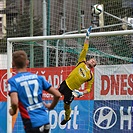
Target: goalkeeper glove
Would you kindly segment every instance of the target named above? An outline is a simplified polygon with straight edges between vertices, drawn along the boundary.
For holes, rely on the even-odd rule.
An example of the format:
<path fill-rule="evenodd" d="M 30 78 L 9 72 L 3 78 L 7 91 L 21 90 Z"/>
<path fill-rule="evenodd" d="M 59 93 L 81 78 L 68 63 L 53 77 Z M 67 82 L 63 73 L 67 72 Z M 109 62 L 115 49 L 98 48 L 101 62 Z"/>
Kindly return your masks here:
<path fill-rule="evenodd" d="M 87 38 L 89 41 L 89 37 L 92 27 L 91 25 L 87 30 L 86 36 L 86 40 Z"/>
<path fill-rule="evenodd" d="M 83 92 L 81 92 L 77 90 L 73 90 L 72 95 L 73 93 L 74 97 L 78 97 L 78 98 L 83 96 L 84 95 Z"/>

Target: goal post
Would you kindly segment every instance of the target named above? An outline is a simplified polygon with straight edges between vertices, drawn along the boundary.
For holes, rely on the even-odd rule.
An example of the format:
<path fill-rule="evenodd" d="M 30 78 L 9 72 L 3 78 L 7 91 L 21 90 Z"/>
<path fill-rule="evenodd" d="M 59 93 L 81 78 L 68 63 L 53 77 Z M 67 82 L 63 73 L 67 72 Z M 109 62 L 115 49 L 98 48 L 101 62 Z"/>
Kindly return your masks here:
<path fill-rule="evenodd" d="M 42 49 L 44 47 L 48 48 L 45 51 L 45 56 L 48 56 L 48 58 L 45 62 L 49 62 L 47 66 L 48 67 L 58 67 L 71 66 L 75 65 L 79 54 L 82 48 L 84 37 L 85 39 L 85 33 L 81 33 L 83 34 L 70 34 L 60 35 L 44 36 L 26 37 L 8 38 L 7 41 L 7 79 L 9 79 L 12 75 L 12 55 L 13 51 L 18 50 L 27 50 L 28 53 L 30 50 L 29 45 L 34 45 L 33 49 L 37 50 L 36 51 L 34 57 L 37 60 L 34 62 L 38 63 L 34 66 L 38 68 L 43 67 L 44 67 L 42 62 L 41 64 L 40 61 L 43 61 L 44 56 L 41 56 L 44 51 Z M 127 52 L 130 52 L 123 49 L 123 54 L 120 53 L 122 52 L 118 50 L 120 48 L 119 45 L 127 45 L 123 48 L 128 47 L 128 49 L 131 49 L 133 42 L 133 30 L 125 30 L 121 31 L 116 31 L 91 33 L 90 36 L 90 43 L 89 52 L 87 56 L 89 57 L 94 56 L 98 59 L 98 64 L 101 64 L 101 62 L 104 62 L 110 65 L 112 63 L 118 64 L 123 63 L 132 63 L 132 52 L 129 56 Z M 9 114 L 10 103 L 10 99 L 8 95 L 7 96 L 7 131 L 8 133 L 12 133 L 12 118 Z M 65 60 L 65 64 L 62 63 L 62 55 L 66 57 Z M 48 42 L 47 46 L 45 46 L 44 46 L 43 42 L 45 40 L 49 41 Z M 65 40 L 65 42 L 60 42 L 57 40 Z M 79 37 L 81 40 L 82 38 L 81 42 L 78 42 Z M 69 72 L 66 72 L 66 76 L 67 76 Z M 115 46 L 117 50 L 118 51 L 115 51 Z M 42 51 L 40 52 L 41 49 Z M 116 59 L 115 61 L 113 60 Z"/>
<path fill-rule="evenodd" d="M 12 44 L 11 46 L 12 42 L 7 41 L 7 75 L 7 79 L 9 79 L 12 75 L 12 69 L 11 71 L 12 68 L 12 58 L 11 54 L 12 56 Z M 12 118 L 9 113 L 9 110 L 11 106 L 10 102 L 10 98 L 8 94 L 8 90 L 7 93 L 7 132 L 12 133 Z M 11 58 L 8 58 L 9 57 L 11 56 L 11 57 Z"/>

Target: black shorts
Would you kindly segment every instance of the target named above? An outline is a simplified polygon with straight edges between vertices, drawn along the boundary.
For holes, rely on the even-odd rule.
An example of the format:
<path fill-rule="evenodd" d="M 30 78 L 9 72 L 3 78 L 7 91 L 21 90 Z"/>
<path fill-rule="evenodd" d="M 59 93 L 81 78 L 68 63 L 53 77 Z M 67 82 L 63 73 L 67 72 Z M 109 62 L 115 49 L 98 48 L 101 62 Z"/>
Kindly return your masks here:
<path fill-rule="evenodd" d="M 72 94 L 72 90 L 70 89 L 69 88 L 66 83 L 66 81 L 63 81 L 60 86 L 59 91 L 63 96 L 64 94 L 64 103 L 69 104 L 74 100 L 74 96 Z"/>
<path fill-rule="evenodd" d="M 49 133 L 50 125 L 48 124 L 49 125 L 44 125 L 39 127 L 31 128 L 27 127 L 26 129 L 25 127 L 25 132 L 28 133 Z"/>
<path fill-rule="evenodd" d="M 32 127 L 32 125 L 31 120 L 26 118 L 22 118 L 23 123 L 25 132 L 28 133 L 49 133 L 50 128 L 50 124 L 48 123 L 45 124 L 38 127 Z"/>

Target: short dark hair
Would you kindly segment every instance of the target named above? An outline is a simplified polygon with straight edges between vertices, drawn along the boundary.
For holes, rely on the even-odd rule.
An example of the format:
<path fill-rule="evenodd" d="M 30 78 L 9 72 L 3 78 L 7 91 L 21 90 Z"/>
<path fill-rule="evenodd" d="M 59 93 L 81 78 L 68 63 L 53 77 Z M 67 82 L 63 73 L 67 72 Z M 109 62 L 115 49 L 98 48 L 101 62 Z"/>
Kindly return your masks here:
<path fill-rule="evenodd" d="M 17 68 L 22 68 L 26 66 L 27 55 L 25 51 L 21 50 L 13 52 L 12 57 L 13 62 L 13 66 Z"/>

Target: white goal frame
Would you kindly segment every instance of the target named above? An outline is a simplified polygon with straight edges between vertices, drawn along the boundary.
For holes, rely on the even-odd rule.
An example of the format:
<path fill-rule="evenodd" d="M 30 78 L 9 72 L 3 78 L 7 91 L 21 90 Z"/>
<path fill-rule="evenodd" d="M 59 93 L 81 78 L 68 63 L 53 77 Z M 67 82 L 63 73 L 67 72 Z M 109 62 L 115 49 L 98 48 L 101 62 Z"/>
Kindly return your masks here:
<path fill-rule="evenodd" d="M 47 36 L 43 36 L 27 37 L 23 37 L 11 38 L 7 38 L 7 79 L 9 79 L 12 75 L 11 70 L 12 72 L 12 43 L 15 42 L 33 41 L 42 40 L 42 41 L 45 40 L 53 40 L 64 39 L 81 38 L 85 38 L 86 33 L 81 33 L 83 34 L 77 34 L 61 35 L 57 35 Z M 133 30 L 123 30 L 121 31 L 115 31 L 105 32 L 101 32 L 91 33 L 90 36 L 91 37 L 109 36 L 122 35 L 133 35 Z M 12 133 L 12 118 L 9 114 L 9 109 L 11 105 L 10 104 L 10 98 L 7 93 L 7 133 Z M 46 50 L 47 45 L 46 47 L 44 43 L 45 50 Z M 44 52 L 46 52 L 47 55 L 47 51 Z"/>

